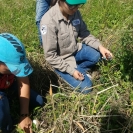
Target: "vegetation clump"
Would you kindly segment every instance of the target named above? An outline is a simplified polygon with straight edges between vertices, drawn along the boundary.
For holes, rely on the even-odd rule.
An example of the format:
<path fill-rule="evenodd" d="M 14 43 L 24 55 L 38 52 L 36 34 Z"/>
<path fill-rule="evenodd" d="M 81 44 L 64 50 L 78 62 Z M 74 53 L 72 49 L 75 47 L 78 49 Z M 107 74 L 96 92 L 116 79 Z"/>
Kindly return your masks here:
<path fill-rule="evenodd" d="M 105 46 L 114 54 L 114 58 L 109 61 L 104 60 L 98 63 L 96 71 L 98 72 L 98 78 L 94 77 L 93 82 L 93 90 L 90 94 L 86 95 L 81 94 L 75 91 L 76 90 L 71 90 L 69 86 L 56 75 L 51 67 L 47 63 L 43 54 L 43 50 L 38 48 L 39 41 L 37 35 L 37 29 L 35 23 L 35 1 L 25 0 L 10 0 L 6 1 L 0 0 L 0 15 L 1 21 L 0 28 L 0 32 L 8 32 L 16 35 L 24 44 L 26 48 L 27 55 L 34 69 L 34 71 L 30 78 L 31 87 L 38 91 L 44 96 L 45 102 L 45 106 L 42 108 L 37 108 L 32 112 L 33 118 L 39 120 L 39 126 L 37 127 L 33 125 L 34 132 L 39 133 L 133 133 L 133 61 L 133 10 L 132 6 L 133 4 L 133 0 L 103 0 L 99 1 L 95 0 L 90 0 L 80 9 L 84 20 L 86 21 L 88 28 L 91 32 L 93 34 L 102 41 L 104 46 Z M 14 101 L 14 110 L 12 111 L 12 115 L 17 117 L 16 113 L 16 105 Z M 17 129 L 12 132 L 22 132 Z"/>

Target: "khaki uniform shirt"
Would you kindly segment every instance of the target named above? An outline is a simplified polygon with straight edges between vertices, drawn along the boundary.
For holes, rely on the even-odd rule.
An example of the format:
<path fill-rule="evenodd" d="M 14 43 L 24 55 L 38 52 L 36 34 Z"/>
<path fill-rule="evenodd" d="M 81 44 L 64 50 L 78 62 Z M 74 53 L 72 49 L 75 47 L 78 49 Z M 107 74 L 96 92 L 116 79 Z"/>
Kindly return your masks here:
<path fill-rule="evenodd" d="M 75 52 L 79 51 L 82 47 L 82 43 L 86 44 L 98 50 L 99 45 L 101 45 L 99 40 L 97 39 L 92 35 L 90 33 L 87 29 L 87 27 L 83 21 L 81 17 L 80 12 L 78 11 L 71 16 L 70 15 L 68 20 L 65 19 L 60 10 L 58 3 L 50 9 L 42 18 L 40 25 L 40 29 L 42 37 L 44 51 L 46 60 L 55 68 L 61 71 L 62 72 L 66 72 L 72 75 L 77 67 L 76 62 L 74 56 L 73 56 Z M 80 39 L 80 44 L 79 42 Z"/>

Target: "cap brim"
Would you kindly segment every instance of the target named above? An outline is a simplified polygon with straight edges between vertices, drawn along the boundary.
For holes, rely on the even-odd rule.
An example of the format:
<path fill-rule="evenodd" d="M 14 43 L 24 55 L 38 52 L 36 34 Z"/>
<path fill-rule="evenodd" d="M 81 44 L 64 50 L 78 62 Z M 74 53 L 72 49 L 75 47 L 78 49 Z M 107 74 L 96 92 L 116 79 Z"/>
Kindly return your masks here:
<path fill-rule="evenodd" d="M 11 64 L 9 63 L 5 63 L 8 68 L 11 72 L 13 74 L 18 77 L 25 77 L 32 73 L 33 70 L 27 59 L 26 58 L 25 62 L 18 65 Z"/>
<path fill-rule="evenodd" d="M 86 0 L 66 0 L 67 3 L 71 5 L 72 5 L 85 4 L 86 2 Z"/>

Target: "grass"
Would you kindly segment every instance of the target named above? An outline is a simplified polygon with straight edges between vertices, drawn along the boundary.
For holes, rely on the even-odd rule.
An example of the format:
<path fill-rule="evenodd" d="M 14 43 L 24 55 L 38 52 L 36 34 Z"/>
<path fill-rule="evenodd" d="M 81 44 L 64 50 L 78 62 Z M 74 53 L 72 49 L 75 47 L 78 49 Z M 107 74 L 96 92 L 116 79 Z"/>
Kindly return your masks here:
<path fill-rule="evenodd" d="M 133 133 L 133 75 L 133 59 L 132 61 L 133 53 L 133 10 L 132 6 L 133 4 L 133 0 L 100 0 L 89 0 L 86 5 L 84 5 L 82 9 L 80 9 L 84 20 L 85 20 L 88 27 L 92 34 L 94 35 L 102 41 L 104 46 L 111 50 L 114 55 L 114 59 L 108 62 L 107 61 L 103 61 L 97 64 L 99 67 L 100 78 L 93 81 L 94 85 L 93 88 L 93 92 L 88 95 L 83 95 L 71 90 L 64 82 L 55 75 L 49 66 L 45 61 L 43 55 L 43 51 L 37 48 L 39 43 L 38 38 L 37 29 L 35 23 L 35 7 L 36 1 L 24 0 L 10 0 L 6 1 L 0 0 L 0 15 L 1 21 L 0 28 L 0 32 L 9 32 L 15 34 L 24 44 L 26 48 L 27 55 L 34 69 L 34 71 L 30 78 L 31 80 L 31 87 L 38 91 L 43 95 L 46 100 L 46 103 L 44 107 L 40 109 L 35 109 L 33 118 L 37 119 L 41 122 L 39 128 L 33 128 L 36 133 Z M 15 131 L 18 132 L 22 131 Z"/>

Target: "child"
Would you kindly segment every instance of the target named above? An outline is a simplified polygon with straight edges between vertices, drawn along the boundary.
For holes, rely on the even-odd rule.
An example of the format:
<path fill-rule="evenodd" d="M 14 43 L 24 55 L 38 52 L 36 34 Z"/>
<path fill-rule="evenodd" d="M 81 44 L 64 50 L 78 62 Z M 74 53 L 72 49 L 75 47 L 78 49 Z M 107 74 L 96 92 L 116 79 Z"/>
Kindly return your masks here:
<path fill-rule="evenodd" d="M 12 124 L 12 120 L 10 115 L 9 100 L 8 102 L 7 91 L 11 96 L 11 92 L 17 92 L 14 94 L 18 94 L 19 98 L 20 106 L 20 118 L 19 127 L 25 131 L 27 133 L 32 133 L 32 129 L 31 128 L 32 124 L 32 120 L 30 118 L 29 114 L 30 114 L 29 110 L 29 106 L 33 109 L 34 107 L 43 105 L 43 98 L 34 91 L 30 89 L 30 85 L 28 75 L 30 75 L 31 74 L 33 70 L 26 57 L 25 49 L 23 45 L 19 39 L 15 36 L 11 34 L 7 33 L 3 33 L 1 34 L 0 35 L 0 130 L 4 133 L 9 133 L 11 132 Z"/>

